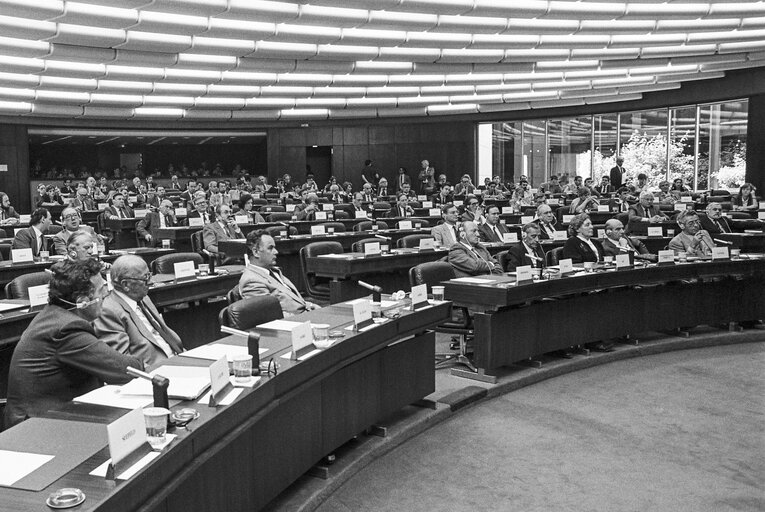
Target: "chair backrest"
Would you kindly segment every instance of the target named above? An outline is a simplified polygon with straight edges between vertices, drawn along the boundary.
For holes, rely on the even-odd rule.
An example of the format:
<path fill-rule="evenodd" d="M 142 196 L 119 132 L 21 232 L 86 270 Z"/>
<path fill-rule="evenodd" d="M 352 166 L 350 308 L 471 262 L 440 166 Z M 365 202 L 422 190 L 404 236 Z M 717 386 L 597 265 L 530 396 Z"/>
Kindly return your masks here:
<path fill-rule="evenodd" d="M 503 251 L 499 253 L 495 256 L 495 257 L 500 265 L 504 272 L 507 272 L 509 251 Z"/>
<path fill-rule="evenodd" d="M 352 252 L 364 253 L 364 247 L 366 244 L 373 243 L 377 242 L 381 244 L 387 244 L 391 248 L 391 242 L 389 238 L 385 238 L 385 240 L 378 238 L 366 238 L 357 241 L 353 243 L 351 248 Z"/>
<path fill-rule="evenodd" d="M 0 238 L 6 238 L 7 236 L 7 234 L 5 230 L 1 228 L 0 229 Z"/>
<path fill-rule="evenodd" d="M 400 248 L 414 248 L 419 247 L 421 239 L 428 239 L 426 238 L 434 239 L 433 235 L 429 234 L 414 234 L 405 236 L 398 240 L 397 245 Z"/>
<path fill-rule="evenodd" d="M 268 234 L 273 237 L 278 236 L 282 230 L 288 230 L 289 235 L 298 235 L 298 229 L 290 225 L 288 228 L 283 226 L 273 226 L 264 229 L 264 232 Z"/>
<path fill-rule="evenodd" d="M 207 259 L 207 254 L 204 249 L 203 236 L 203 231 L 199 230 L 192 233 L 190 237 L 192 251 L 198 254 L 205 260 Z"/>
<path fill-rule="evenodd" d="M 267 199 L 263 198 L 252 198 L 252 202 L 253 206 L 258 205 L 268 205 L 269 203 L 269 201 Z"/>
<path fill-rule="evenodd" d="M 363 221 L 356 223 L 353 227 L 353 231 L 371 231 L 373 225 L 372 221 L 366 220 L 368 221 Z M 379 229 L 387 230 L 389 226 L 385 221 L 374 221 Z"/>
<path fill-rule="evenodd" d="M 49 283 L 52 275 L 46 271 L 24 274 L 14 279 L 5 285 L 5 294 L 7 299 L 29 299 L 28 288 L 34 286 L 44 285 Z"/>
<path fill-rule="evenodd" d="M 430 227 L 430 223 L 428 220 L 422 219 L 415 219 L 411 220 L 411 221 L 414 228 L 415 223 L 419 223 L 422 227 L 426 227 L 424 228 Z M 397 221 L 397 228 L 399 227 L 401 220 Z"/>
<path fill-rule="evenodd" d="M 239 289 L 239 285 L 235 285 L 226 295 L 227 302 L 229 305 L 242 299 Z"/>
<path fill-rule="evenodd" d="M 339 254 L 344 252 L 342 245 L 338 242 L 334 241 L 322 241 L 320 242 L 313 242 L 301 247 L 299 252 L 301 271 L 305 277 L 306 283 L 306 288 L 309 294 L 315 297 L 328 298 L 328 291 L 322 290 L 317 287 L 322 281 L 329 282 L 325 279 L 318 278 L 312 273 L 307 273 L 306 259 L 324 254 Z"/>
<path fill-rule="evenodd" d="M 219 316 L 220 325 L 242 330 L 248 330 L 260 324 L 283 318 L 283 313 L 278 299 L 271 295 L 263 295 L 246 298 L 235 302 L 220 311 Z"/>
<path fill-rule="evenodd" d="M 335 210 L 334 213 L 334 218 L 337 219 L 348 219 L 350 218 L 350 214 L 348 212 L 341 210 Z"/>
<path fill-rule="evenodd" d="M 266 206 L 262 206 L 259 210 L 261 214 L 266 213 L 284 213 L 286 210 L 284 206 L 278 205 L 268 205 Z"/>
<path fill-rule="evenodd" d="M 58 233 L 62 231 L 63 227 L 61 225 L 51 224 L 48 228 L 46 232 L 47 235 L 53 235 Z"/>
<path fill-rule="evenodd" d="M 455 273 L 453 268 L 448 262 L 429 262 L 420 264 L 410 268 L 409 275 L 410 286 L 426 284 L 430 293 L 432 286 L 451 279 L 455 278 Z"/>
<path fill-rule="evenodd" d="M 204 262 L 201 254 L 188 252 L 186 253 L 175 253 L 163 255 L 152 261 L 151 266 L 152 273 L 157 274 L 174 274 L 174 264 L 187 261 L 193 261 L 195 267 Z"/>
<path fill-rule="evenodd" d="M 346 229 L 344 224 L 340 222 L 328 222 L 321 224 L 325 227 L 325 231 L 327 231 L 329 227 L 334 228 L 335 233 L 345 232 Z"/>
<path fill-rule="evenodd" d="M 559 261 L 561 258 L 563 251 L 563 247 L 556 247 L 546 253 L 546 262 L 547 266 L 558 265 Z"/>
<path fill-rule="evenodd" d="M 391 209 L 391 203 L 389 202 L 377 201 L 373 203 L 373 209 L 376 210 L 382 210 L 387 211 Z"/>
<path fill-rule="evenodd" d="M 292 219 L 292 213 L 282 212 L 273 212 L 268 215 L 268 221 L 271 222 L 284 221 L 288 221 Z"/>
<path fill-rule="evenodd" d="M 12 248 L 12 244 L 10 243 L 2 243 L 4 244 L 0 244 L 0 256 L 2 256 L 2 260 L 5 261 L 9 261 L 10 259 L 10 252 Z"/>

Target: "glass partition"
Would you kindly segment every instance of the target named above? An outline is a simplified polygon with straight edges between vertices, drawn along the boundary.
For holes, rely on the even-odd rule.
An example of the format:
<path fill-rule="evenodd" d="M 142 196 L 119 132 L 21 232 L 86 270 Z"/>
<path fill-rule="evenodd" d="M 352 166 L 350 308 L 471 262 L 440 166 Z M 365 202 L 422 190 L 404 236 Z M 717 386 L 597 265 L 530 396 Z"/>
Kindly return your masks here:
<path fill-rule="evenodd" d="M 547 122 L 548 134 L 549 174 L 561 175 L 568 173 L 571 178 L 575 176 L 590 177 L 592 170 L 592 163 L 591 140 L 593 131 L 592 122 L 592 116 L 551 120 Z"/>

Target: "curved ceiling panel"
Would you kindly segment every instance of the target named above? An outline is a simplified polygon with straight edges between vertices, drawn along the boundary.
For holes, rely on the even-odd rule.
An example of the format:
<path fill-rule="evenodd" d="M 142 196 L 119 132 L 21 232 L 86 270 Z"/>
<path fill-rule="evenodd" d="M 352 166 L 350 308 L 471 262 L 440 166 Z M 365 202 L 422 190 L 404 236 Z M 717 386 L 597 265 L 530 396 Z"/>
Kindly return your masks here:
<path fill-rule="evenodd" d="M 429 116 L 591 104 L 639 98 L 642 93 L 675 89 L 684 81 L 718 78 L 727 70 L 765 66 L 765 1 L 646 0 L 627 2 L 579 0 L 164 0 L 0 0 L 0 115 L 82 118 L 293 121 L 313 119 Z"/>

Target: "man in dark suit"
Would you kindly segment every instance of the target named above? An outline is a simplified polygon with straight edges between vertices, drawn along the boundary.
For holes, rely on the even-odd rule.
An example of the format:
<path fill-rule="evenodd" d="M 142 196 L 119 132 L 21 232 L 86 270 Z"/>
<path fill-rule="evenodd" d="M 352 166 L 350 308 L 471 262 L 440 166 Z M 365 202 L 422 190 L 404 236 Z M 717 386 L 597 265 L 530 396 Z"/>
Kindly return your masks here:
<path fill-rule="evenodd" d="M 369 210 L 369 205 L 364 205 L 364 195 L 360 192 L 356 192 L 353 196 L 352 204 L 354 213 L 354 217 L 356 216 L 356 212 L 365 212 L 366 216 L 371 217 L 370 208 Z"/>
<path fill-rule="evenodd" d="M 616 165 L 610 170 L 609 177 L 611 186 L 618 190 L 624 183 L 624 175 L 626 171 L 623 166 L 624 161 L 623 157 L 617 157 L 616 161 Z"/>
<path fill-rule="evenodd" d="M 546 204 L 541 204 L 537 207 L 536 218 L 534 221 L 538 226 L 540 230 L 540 239 L 545 240 L 549 240 L 553 239 L 556 229 L 554 228 L 556 219 L 551 207 Z"/>
<path fill-rule="evenodd" d="M 104 299 L 102 312 L 94 323 L 95 331 L 100 340 L 120 354 L 129 354 L 140 359 L 144 366 L 156 366 L 172 356 L 183 352 L 184 348 L 179 336 L 168 326 L 147 294 L 151 277 L 148 267 L 141 257 L 134 255 L 124 255 L 115 260 L 110 272 L 114 290 Z"/>
<path fill-rule="evenodd" d="M 654 205 L 654 201 L 655 199 L 652 193 L 648 191 L 643 191 L 640 194 L 638 203 L 629 207 L 629 222 L 643 222 L 656 223 L 668 220 L 667 215 L 660 211 L 659 207 Z"/>
<path fill-rule="evenodd" d="M 478 227 L 474 222 L 468 221 L 461 224 L 460 235 L 460 241 L 451 246 L 448 256 L 448 261 L 452 266 L 457 277 L 462 277 L 491 274 L 502 275 L 502 270 L 499 264 L 484 247 L 480 246 L 479 242 Z"/>
<path fill-rule="evenodd" d="M 490 205 L 486 211 L 486 222 L 479 227 L 479 235 L 482 242 L 496 243 L 504 241 L 504 235 L 508 233 L 507 227 L 499 222 L 500 215 L 500 211 L 499 207 L 495 205 Z"/>
<path fill-rule="evenodd" d="M 215 217 L 214 213 L 211 213 L 208 207 L 208 203 L 205 195 L 203 193 L 194 197 L 193 200 L 194 210 L 188 212 L 186 221 L 187 225 L 190 225 L 189 219 L 202 219 L 202 226 L 215 221 Z"/>
<path fill-rule="evenodd" d="M 105 218 L 134 218 L 135 216 L 133 210 L 129 206 L 125 205 L 125 196 L 121 193 L 117 193 L 112 198 L 112 205 L 107 207 L 104 212 Z"/>
<path fill-rule="evenodd" d="M 545 253 L 539 242 L 540 238 L 540 231 L 538 225 L 534 223 L 529 223 L 523 226 L 523 238 L 521 242 L 512 246 L 508 251 L 507 266 L 504 271 L 515 271 L 518 266 L 530 265 L 535 268 L 543 267 L 545 263 Z"/>
<path fill-rule="evenodd" d="M 206 224 L 203 228 L 203 244 L 205 249 L 213 255 L 217 255 L 221 254 L 218 248 L 219 242 L 234 239 L 241 239 L 245 237 L 241 230 L 231 216 L 230 207 L 225 204 L 220 204 L 216 209 L 216 221 Z"/>
<path fill-rule="evenodd" d="M 321 211 L 319 204 L 319 197 L 314 193 L 309 193 L 305 195 L 304 202 L 296 206 L 294 212 L 295 217 L 300 221 L 305 220 L 310 221 L 315 220 L 315 215 L 317 211 Z"/>
<path fill-rule="evenodd" d="M 602 196 L 607 196 L 616 191 L 616 189 L 610 184 L 610 180 L 609 176 L 603 175 L 601 178 L 601 183 L 594 189 L 598 194 Z"/>
<path fill-rule="evenodd" d="M 722 214 L 723 209 L 721 203 L 717 202 L 710 202 L 706 208 L 706 215 L 700 215 L 701 229 L 706 231 L 712 235 L 723 233 L 729 233 L 733 232 L 731 224 Z"/>
<path fill-rule="evenodd" d="M 81 262 L 65 261 L 55 264 L 51 269 L 52 276 L 49 287 L 50 302 L 31 322 L 13 351 L 8 379 L 8 399 L 5 415 L 5 427 L 8 428 L 30 417 L 40 416 L 69 402 L 75 397 L 100 387 L 104 382 L 117 385 L 126 383 L 133 378 L 124 372 L 128 366 L 143 369 L 143 365 L 138 358 L 117 352 L 96 337 L 91 322 L 100 316 L 102 309 L 101 299 L 107 294 L 106 282 L 101 276 L 101 266 L 97 260 L 87 259 Z"/>
<path fill-rule="evenodd" d="M 47 250 L 47 243 L 44 238 L 44 236 L 51 224 L 52 220 L 50 212 L 45 208 L 38 208 L 31 214 L 30 221 L 30 227 L 20 230 L 14 237 L 12 244 L 12 249 L 22 249 L 31 248 L 34 256 L 39 256 L 40 250 Z"/>
<path fill-rule="evenodd" d="M 394 218 L 398 217 L 402 218 L 411 217 L 414 215 L 414 211 L 411 206 L 408 205 L 408 197 L 403 193 L 399 193 L 397 197 L 397 202 L 395 207 L 390 209 L 385 215 L 385 217 Z"/>
<path fill-rule="evenodd" d="M 144 218 L 139 221 L 136 228 L 139 236 L 145 240 L 150 245 L 157 246 L 161 245 L 161 241 L 156 236 L 156 231 L 161 228 L 172 227 L 176 224 L 172 209 L 172 202 L 166 199 L 160 204 L 158 212 L 148 212 Z"/>
<path fill-rule="evenodd" d="M 185 205 L 188 209 L 190 206 L 188 205 L 193 205 L 194 194 L 197 190 L 197 185 L 195 180 L 191 180 L 187 182 L 187 186 L 186 190 L 181 193 L 179 197 L 183 205 Z"/>
<path fill-rule="evenodd" d="M 434 205 L 443 205 L 448 204 L 453 202 L 453 196 L 451 190 L 451 186 L 448 184 L 444 184 L 441 188 L 438 194 L 432 196 L 432 201 Z"/>
<path fill-rule="evenodd" d="M 604 256 L 611 256 L 615 257 L 620 254 L 633 253 L 635 258 L 646 261 L 655 262 L 658 260 L 658 255 L 650 254 L 644 243 L 636 238 L 632 238 L 625 236 L 623 223 L 616 219 L 608 219 L 605 224 L 606 237 L 603 241 L 603 245 Z"/>

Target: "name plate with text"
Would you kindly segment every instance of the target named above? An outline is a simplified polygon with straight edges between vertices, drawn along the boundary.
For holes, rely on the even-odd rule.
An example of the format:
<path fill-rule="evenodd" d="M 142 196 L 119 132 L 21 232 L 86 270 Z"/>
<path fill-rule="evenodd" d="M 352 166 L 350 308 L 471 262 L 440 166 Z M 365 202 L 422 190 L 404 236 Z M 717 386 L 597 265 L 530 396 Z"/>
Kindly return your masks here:
<path fill-rule="evenodd" d="M 399 229 L 404 230 L 411 230 L 412 228 L 412 221 L 408 220 L 401 220 L 403 221 L 399 221 L 398 226 Z"/>
<path fill-rule="evenodd" d="M 422 203 L 422 207 L 425 208 L 433 208 L 433 204 L 432 201 L 423 201 Z"/>
<path fill-rule="evenodd" d="M 318 220 L 327 220 L 327 215 L 326 211 L 316 211 L 315 214 L 315 219 Z"/>
<path fill-rule="evenodd" d="M 725 246 L 721 247 L 716 247 L 712 248 L 712 252 L 711 254 L 713 260 L 729 260 L 730 258 L 729 248 Z"/>
<path fill-rule="evenodd" d="M 523 215 L 525 216 L 521 216 L 520 222 L 524 225 L 530 223 L 534 220 L 534 217 L 530 215 Z"/>
<path fill-rule="evenodd" d="M 562 215 L 562 222 L 565 223 L 569 223 L 574 217 L 574 215 L 568 214 L 566 215 Z"/>
<path fill-rule="evenodd" d="M 188 211 L 187 208 L 183 207 L 178 207 L 176 208 L 175 209 L 175 215 L 178 217 L 183 217 L 188 215 Z"/>
<path fill-rule="evenodd" d="M 503 242 L 506 243 L 515 243 L 519 241 L 518 238 L 518 234 L 514 232 L 510 233 L 503 233 Z"/>
<path fill-rule="evenodd" d="M 598 205 L 597 210 L 599 212 L 609 212 L 610 210 L 610 208 L 608 204 L 604 204 L 606 205 Z"/>
<path fill-rule="evenodd" d="M 174 272 L 176 281 L 182 281 L 194 279 L 196 277 L 195 270 L 194 261 L 185 261 L 185 262 L 174 263 Z"/>
<path fill-rule="evenodd" d="M 321 236 L 325 235 L 325 226 L 323 225 L 312 225 L 311 228 L 311 235 L 314 236 Z"/>
<path fill-rule="evenodd" d="M 412 304 L 412 311 L 429 305 L 427 297 L 427 284 L 412 286 L 410 295 Z"/>
<path fill-rule="evenodd" d="M 429 216 L 432 216 L 437 217 L 441 215 L 441 210 L 438 208 L 430 208 L 429 211 Z"/>
<path fill-rule="evenodd" d="M 551 238 L 555 241 L 566 241 L 568 237 L 566 232 L 567 231 L 557 230 L 553 232 L 553 238 Z"/>
<path fill-rule="evenodd" d="M 26 248 L 22 249 L 11 249 L 11 257 L 12 263 L 18 263 L 33 262 L 33 254 L 31 248 Z"/>
<path fill-rule="evenodd" d="M 192 217 L 188 218 L 188 225 L 191 227 L 202 227 L 203 225 L 203 219 L 200 217 Z"/>
<path fill-rule="evenodd" d="M 532 267 L 529 265 L 524 265 L 516 267 L 516 281 L 518 285 L 526 284 L 530 284 L 533 282 L 532 271 Z"/>
<path fill-rule="evenodd" d="M 673 250 L 659 250 L 658 253 L 658 265 L 674 265 L 674 259 L 675 255 Z"/>
<path fill-rule="evenodd" d="M 663 229 L 661 226 L 655 227 L 651 227 L 650 225 L 647 229 L 647 235 L 650 237 L 662 237 L 663 235 Z"/>
<path fill-rule="evenodd" d="M 571 258 L 566 258 L 568 259 L 563 259 L 559 260 L 559 267 L 561 275 L 567 275 L 573 273 L 574 271 L 573 263 Z"/>
<path fill-rule="evenodd" d="M 355 219 L 366 219 L 367 217 L 367 212 L 362 210 L 363 211 L 355 211 Z"/>

